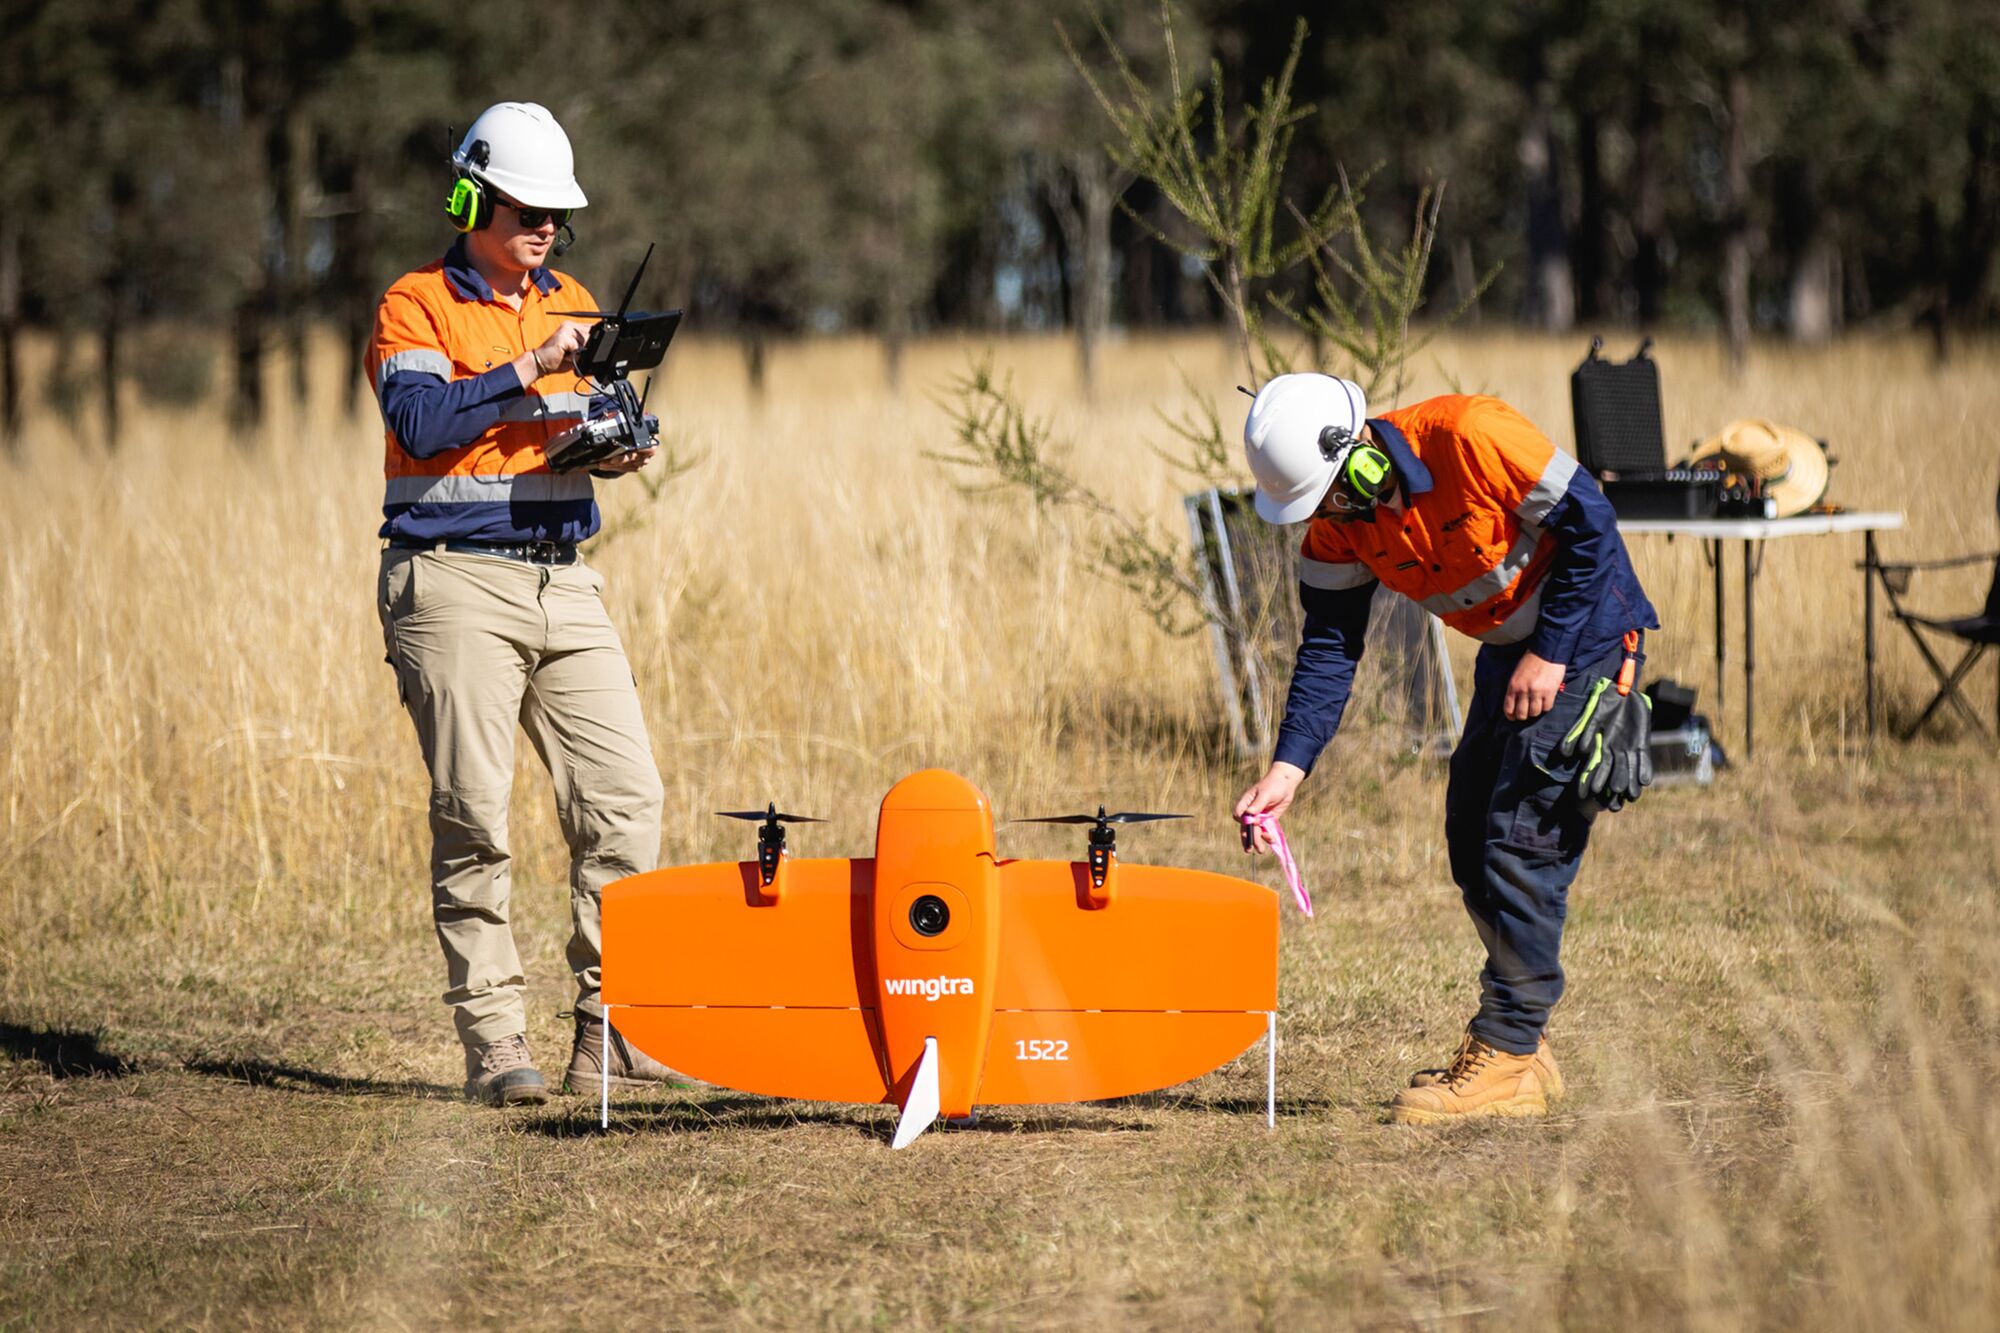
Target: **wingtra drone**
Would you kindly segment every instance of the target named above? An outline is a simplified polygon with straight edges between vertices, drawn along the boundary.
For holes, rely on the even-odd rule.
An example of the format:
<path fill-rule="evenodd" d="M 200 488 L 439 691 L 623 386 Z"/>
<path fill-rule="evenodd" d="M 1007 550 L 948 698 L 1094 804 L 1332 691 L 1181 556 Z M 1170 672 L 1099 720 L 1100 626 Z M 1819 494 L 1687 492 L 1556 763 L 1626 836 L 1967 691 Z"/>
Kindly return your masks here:
<path fill-rule="evenodd" d="M 1120 863 L 1114 826 L 1177 816 L 1103 812 L 1035 821 L 1089 825 L 1084 861 L 1000 859 L 987 798 L 963 777 L 928 769 L 898 781 L 881 802 L 874 858 L 790 859 L 784 824 L 808 821 L 776 810 L 720 812 L 760 823 L 756 860 L 665 869 L 625 879 L 603 891 L 602 998 L 616 1028 L 636 1047 L 687 1075 L 728 1088 L 776 1097 L 899 1106 L 893 1147 L 904 1148 L 938 1118 L 966 1119 L 976 1106 L 1076 1102 L 1157 1090 L 1212 1071 L 1267 1035 L 1275 1052 L 1278 896 L 1263 886 L 1215 873 Z"/>

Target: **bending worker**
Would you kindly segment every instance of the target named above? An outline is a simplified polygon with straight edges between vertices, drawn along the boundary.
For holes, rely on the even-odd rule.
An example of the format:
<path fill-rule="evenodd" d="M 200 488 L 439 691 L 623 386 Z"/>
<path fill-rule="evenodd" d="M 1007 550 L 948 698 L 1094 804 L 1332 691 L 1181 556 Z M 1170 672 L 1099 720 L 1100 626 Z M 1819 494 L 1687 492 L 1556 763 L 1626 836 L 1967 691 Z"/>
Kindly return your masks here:
<path fill-rule="evenodd" d="M 595 308 L 592 296 L 573 278 L 547 267 L 574 210 L 585 205 L 567 135 L 541 105 L 501 102 L 479 115 L 453 157 L 455 180 L 446 211 L 460 235 L 444 256 L 394 282 L 380 302 L 368 362 L 387 429 L 378 603 L 389 657 L 429 769 L 432 903 L 457 1033 L 465 1049 L 467 1098 L 492 1104 L 545 1101 L 549 1093 L 525 1043 L 524 974 L 510 930 L 508 816 L 518 722 L 553 778 L 559 821 L 571 853 L 569 963 L 578 989 L 568 1081 L 596 1087 L 604 1059 L 620 1085 L 668 1072 L 607 1032 L 599 999 L 599 893 L 605 883 L 656 867 L 663 793 L 628 660 L 602 601 L 603 581 L 577 555 L 600 521 L 589 474 L 552 472 L 543 446 L 590 406 L 572 367 L 589 329 L 551 312 Z M 599 476 L 638 470 L 654 457 L 651 448 L 598 462 Z"/>
<path fill-rule="evenodd" d="M 1236 816 L 1283 813 L 1340 724 L 1378 581 L 1482 642 L 1464 733 L 1450 763 L 1444 823 L 1451 870 L 1486 951 L 1478 1009 L 1450 1066 L 1417 1074 L 1389 1108 L 1394 1121 L 1426 1125 L 1468 1116 L 1541 1114 L 1563 1087 L 1543 1029 L 1564 988 L 1559 953 L 1567 900 L 1597 811 L 1635 798 L 1651 776 L 1646 703 L 1632 687 L 1641 636 L 1658 622 L 1619 537 L 1613 512 L 1597 485 L 1514 408 L 1492 397 L 1451 394 L 1369 419 L 1359 386 L 1322 374 L 1286 374 L 1266 383 L 1250 408 L 1244 436 L 1258 515 L 1275 525 L 1307 521 L 1299 576 L 1305 626 L 1272 764 L 1237 802 Z M 1267 849 L 1253 822 L 1255 850 Z"/>

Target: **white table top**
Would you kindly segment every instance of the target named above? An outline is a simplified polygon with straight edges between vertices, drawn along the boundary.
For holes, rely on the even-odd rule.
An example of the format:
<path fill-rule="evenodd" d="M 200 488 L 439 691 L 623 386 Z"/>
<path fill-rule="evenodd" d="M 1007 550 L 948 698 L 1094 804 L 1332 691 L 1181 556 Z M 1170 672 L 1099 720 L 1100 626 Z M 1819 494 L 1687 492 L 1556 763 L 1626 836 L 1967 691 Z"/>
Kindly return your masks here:
<path fill-rule="evenodd" d="M 1828 514 L 1809 514 L 1777 519 L 1621 519 L 1617 525 L 1622 533 L 1657 533 L 1705 538 L 1757 540 L 1797 535 L 1821 535 L 1845 532 L 1900 529 L 1906 520 L 1901 512 L 1844 512 Z"/>

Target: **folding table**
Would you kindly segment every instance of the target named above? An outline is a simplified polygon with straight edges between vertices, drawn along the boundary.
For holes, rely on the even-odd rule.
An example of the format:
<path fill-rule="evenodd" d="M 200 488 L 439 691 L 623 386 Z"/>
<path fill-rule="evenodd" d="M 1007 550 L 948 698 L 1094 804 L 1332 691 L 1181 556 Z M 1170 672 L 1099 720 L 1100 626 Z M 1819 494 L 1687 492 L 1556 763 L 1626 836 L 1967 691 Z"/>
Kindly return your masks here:
<path fill-rule="evenodd" d="M 1858 531 L 1864 534 L 1864 644 L 1867 735 L 1872 743 L 1876 723 L 1874 582 L 1879 564 L 1874 533 L 1902 528 L 1905 517 L 1899 512 L 1840 512 L 1773 519 L 1720 519 L 1620 518 L 1618 527 L 1623 535 L 1654 534 L 1692 537 L 1705 543 L 1712 557 L 1716 678 L 1715 712 L 1723 712 L 1725 660 L 1723 542 L 1731 539 L 1743 542 L 1744 721 L 1743 728 L 1745 759 L 1754 754 L 1754 684 L 1755 664 L 1754 609 L 1756 581 L 1762 560 L 1761 542 L 1790 536 L 1820 536 Z"/>

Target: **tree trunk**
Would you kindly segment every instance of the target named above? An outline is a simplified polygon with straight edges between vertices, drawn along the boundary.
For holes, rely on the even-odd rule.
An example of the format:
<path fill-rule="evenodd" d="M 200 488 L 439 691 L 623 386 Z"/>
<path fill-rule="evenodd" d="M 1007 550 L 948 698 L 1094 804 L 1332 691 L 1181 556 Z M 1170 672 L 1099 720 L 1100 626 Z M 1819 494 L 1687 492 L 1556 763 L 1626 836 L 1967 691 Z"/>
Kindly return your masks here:
<path fill-rule="evenodd" d="M 885 383 L 890 395 L 899 394 L 902 386 L 902 375 L 905 349 L 909 338 L 911 323 L 906 303 L 900 299 L 893 299 L 888 309 L 884 311 L 881 338 L 883 347 Z"/>
<path fill-rule="evenodd" d="M 18 338 L 20 319 L 20 232 L 16 216 L 10 209 L 0 213 L 0 443 L 10 455 L 17 451 L 22 416 L 21 391 L 18 362 Z"/>
<path fill-rule="evenodd" d="M 1745 140 L 1745 121 L 1749 110 L 1750 90 L 1748 76 L 1738 68 L 1727 75 L 1723 153 L 1724 231 L 1721 299 L 1728 365 L 1732 374 L 1740 374 L 1746 364 L 1750 325 L 1749 283 L 1751 256 L 1751 231 L 1749 217 L 1747 147 Z"/>
<path fill-rule="evenodd" d="M 1936 202 L 1927 198 L 1920 208 L 1919 228 L 1920 248 L 1924 269 L 1930 276 L 1928 284 L 1929 289 L 1920 318 L 1932 333 L 1934 361 L 1940 366 L 1949 363 L 1951 350 L 1950 317 L 1950 287 L 1944 276 L 1946 268 L 1944 230 Z"/>
<path fill-rule="evenodd" d="M 1665 110 L 1662 92 L 1658 85 L 1648 80 L 1639 89 L 1635 119 L 1632 196 L 1635 249 L 1632 278 L 1637 300 L 1637 314 L 1642 328 L 1654 325 L 1661 317 L 1667 278 L 1667 249 L 1663 143 Z"/>
<path fill-rule="evenodd" d="M 1963 320 L 1975 320 L 1983 313 L 1995 251 L 2000 248 L 2000 127 L 1977 119 L 1967 129 L 1968 164 L 1960 202 L 1958 233 L 1947 278 L 1949 308 Z"/>
<path fill-rule="evenodd" d="M 107 451 L 116 451 L 121 437 L 121 418 L 119 408 L 119 382 L 122 376 L 123 302 L 118 286 L 119 278 L 115 273 L 106 283 L 106 301 L 100 328 L 100 391 L 102 396 L 103 428 Z"/>
<path fill-rule="evenodd" d="M 1600 320 L 1611 307 L 1606 261 L 1607 213 L 1608 205 L 1603 176 L 1598 117 L 1594 110 L 1580 107 L 1575 110 L 1577 126 L 1578 216 L 1572 241 L 1573 273 L 1572 297 L 1577 315 L 1587 321 Z"/>
<path fill-rule="evenodd" d="M 1094 393 L 1096 356 L 1099 344 L 1109 328 L 1112 292 L 1111 226 L 1117 198 L 1128 181 L 1114 178 L 1114 169 L 1101 151 L 1083 155 L 1089 166 L 1080 165 L 1077 174 L 1083 224 L 1082 277 L 1077 323 L 1080 367 L 1087 393 Z"/>
<path fill-rule="evenodd" d="M 1833 242 L 1827 203 L 1816 159 L 1796 158 L 1784 162 L 1776 174 L 1775 193 L 1777 224 L 1790 265 L 1787 287 L 1786 327 L 1794 340 L 1811 344 L 1831 338 L 1840 320 L 1840 303 L 1838 249 Z"/>
<path fill-rule="evenodd" d="M 274 277 L 263 242 L 252 239 L 239 249 L 242 279 L 236 298 L 232 333 L 233 393 L 229 416 L 239 444 L 248 444 L 265 423 L 262 362 Z M 246 178 L 241 182 L 247 228 L 253 238 L 268 236 L 275 205 L 271 155 L 275 132 L 261 116 L 250 115 L 238 106 L 245 151 Z M 225 88 L 230 85 L 229 68 L 236 65 L 234 79 L 239 95 L 243 76 L 238 57 L 225 63 Z M 230 123 L 230 99 L 224 98 L 225 124 Z"/>
<path fill-rule="evenodd" d="M 1822 227 L 1810 234 L 1795 257 L 1789 285 L 1787 323 L 1792 338 L 1799 342 L 1817 343 L 1831 339 L 1840 320 L 1838 268 L 1838 250 Z"/>
<path fill-rule="evenodd" d="M 1172 255 L 1134 218 L 1113 216 L 1113 245 L 1124 257 L 1119 285 L 1123 318 L 1129 326 L 1147 326 L 1160 324 L 1164 317 L 1164 289 L 1171 279 L 1161 271 L 1172 266 Z M 1139 217 L 1154 218 L 1157 212 L 1157 191 L 1149 182 L 1139 181 L 1132 189 L 1126 203 Z"/>
<path fill-rule="evenodd" d="M 239 299 L 235 312 L 233 345 L 234 391 L 230 416 L 240 442 L 247 442 L 263 421 L 262 351 L 266 319 L 261 290 L 252 290 Z"/>
<path fill-rule="evenodd" d="M 307 196 L 310 186 L 312 126 L 296 107 L 287 107 L 278 119 L 272 144 L 274 201 L 283 246 L 277 286 L 281 308 L 280 316 L 291 374 L 291 412 L 295 436 L 303 439 L 302 423 L 308 407 L 309 376 L 307 326 L 307 299 L 310 282 L 307 264 Z"/>
<path fill-rule="evenodd" d="M 1528 319 L 1549 332 L 1562 333 L 1572 329 L 1576 314 L 1576 289 L 1571 270 L 1570 239 L 1565 223 L 1557 152 L 1547 95 L 1540 96 L 1517 149 L 1526 180 L 1529 265 Z M 1475 287 L 1478 279 L 1472 269 L 1469 242 L 1462 240 L 1451 249 L 1454 272 L 1463 296 Z"/>
<path fill-rule="evenodd" d="M 374 229 L 372 211 L 372 177 L 364 154 L 355 162 L 348 192 L 348 205 L 337 226 L 337 261 L 343 269 L 337 286 L 341 296 L 347 363 L 342 402 L 345 413 L 350 419 L 358 413 L 363 392 L 373 392 L 366 380 L 365 361 L 373 326 L 375 300 L 371 282 L 374 253 Z"/>

